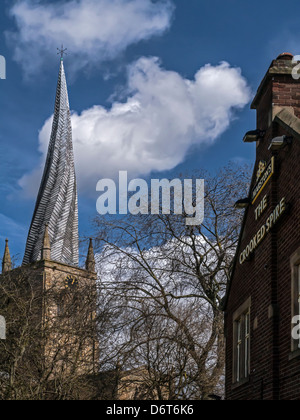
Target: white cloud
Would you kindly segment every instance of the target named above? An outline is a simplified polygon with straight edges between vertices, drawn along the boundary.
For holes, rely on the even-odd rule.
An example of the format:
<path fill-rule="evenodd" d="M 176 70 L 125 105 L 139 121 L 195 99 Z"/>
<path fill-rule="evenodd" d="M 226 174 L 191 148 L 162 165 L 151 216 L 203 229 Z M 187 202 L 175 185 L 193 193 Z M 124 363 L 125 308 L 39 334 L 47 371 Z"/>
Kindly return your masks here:
<path fill-rule="evenodd" d="M 73 135 L 77 175 L 81 193 L 93 193 L 99 178 L 115 178 L 120 170 L 128 170 L 131 176 L 143 176 L 155 171 L 169 170 L 183 162 L 191 145 L 211 145 L 229 126 L 234 116 L 234 110 L 243 108 L 250 101 L 250 90 L 239 68 L 234 68 L 224 62 L 216 66 L 206 65 L 197 72 L 193 80 L 187 80 L 177 73 L 163 69 L 157 58 L 140 58 L 128 68 L 128 84 L 126 88 L 127 100 L 122 102 L 114 102 L 111 108 L 107 109 L 99 105 L 72 115 Z M 40 181 L 41 170 L 26 175 L 21 181 L 21 185 L 29 195 Z M 40 150 L 45 158 L 50 136 L 51 118 L 47 121 L 39 134 Z"/>
<path fill-rule="evenodd" d="M 16 22 L 18 31 L 6 33 L 8 40 L 14 47 L 14 57 L 22 66 L 27 76 L 33 74 L 46 66 L 58 47 L 63 43 L 67 46 L 72 56 L 72 64 L 75 70 L 114 58 L 130 45 L 162 33 L 169 28 L 174 7 L 171 0 L 160 0 L 156 2 L 149 0 L 73 0 L 43 3 L 35 0 L 20 0 L 11 8 L 10 13 Z"/>

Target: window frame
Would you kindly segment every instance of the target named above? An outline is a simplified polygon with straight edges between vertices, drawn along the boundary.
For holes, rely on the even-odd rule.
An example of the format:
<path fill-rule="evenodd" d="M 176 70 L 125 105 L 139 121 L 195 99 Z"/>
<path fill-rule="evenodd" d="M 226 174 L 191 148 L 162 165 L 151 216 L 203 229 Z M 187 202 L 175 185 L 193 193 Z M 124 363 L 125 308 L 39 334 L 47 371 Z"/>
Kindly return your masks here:
<path fill-rule="evenodd" d="M 233 385 L 239 386 L 248 381 L 250 376 L 251 346 L 251 297 L 233 314 L 233 364 L 232 381 Z"/>

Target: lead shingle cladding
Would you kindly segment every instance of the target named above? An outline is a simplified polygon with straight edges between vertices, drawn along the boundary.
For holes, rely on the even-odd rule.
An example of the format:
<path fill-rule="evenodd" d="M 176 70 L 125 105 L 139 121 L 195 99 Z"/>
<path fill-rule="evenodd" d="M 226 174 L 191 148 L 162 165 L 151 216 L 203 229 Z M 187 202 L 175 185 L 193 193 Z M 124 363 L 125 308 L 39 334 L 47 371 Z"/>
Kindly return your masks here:
<path fill-rule="evenodd" d="M 79 261 L 78 220 L 78 198 L 75 172 L 70 109 L 63 60 L 61 61 L 56 95 L 55 108 L 51 137 L 44 172 L 28 237 L 23 264 L 28 264 L 40 260 L 45 228 L 47 224 L 51 245 L 51 260 L 78 267 Z"/>

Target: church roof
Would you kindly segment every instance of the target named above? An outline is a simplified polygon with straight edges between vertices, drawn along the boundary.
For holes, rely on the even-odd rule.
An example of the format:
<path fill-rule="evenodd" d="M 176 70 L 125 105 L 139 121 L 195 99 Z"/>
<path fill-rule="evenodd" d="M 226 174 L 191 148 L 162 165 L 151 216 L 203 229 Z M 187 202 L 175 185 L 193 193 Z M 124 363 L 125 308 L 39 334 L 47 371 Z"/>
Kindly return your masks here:
<path fill-rule="evenodd" d="M 63 58 L 61 60 L 57 88 L 52 130 L 45 167 L 31 225 L 29 231 L 23 264 L 29 264 L 41 259 L 41 252 L 43 245 L 45 227 L 47 224 L 51 246 L 51 259 L 65 264 L 77 266 L 79 262 L 78 223 L 78 200 L 73 149 L 71 119 L 66 78 L 64 68 Z"/>

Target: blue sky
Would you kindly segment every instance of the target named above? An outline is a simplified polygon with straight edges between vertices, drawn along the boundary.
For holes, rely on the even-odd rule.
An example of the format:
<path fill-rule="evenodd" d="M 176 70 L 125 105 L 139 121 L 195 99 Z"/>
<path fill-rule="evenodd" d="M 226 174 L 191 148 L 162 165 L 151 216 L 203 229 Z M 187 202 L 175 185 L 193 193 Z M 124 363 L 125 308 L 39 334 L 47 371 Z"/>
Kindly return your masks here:
<path fill-rule="evenodd" d="M 4 249 L 4 238 L 9 237 L 12 254 L 22 257 L 35 202 L 35 194 L 40 178 L 40 171 L 49 138 L 59 64 L 56 48 L 63 42 L 70 52 L 65 60 L 74 129 L 74 144 L 79 186 L 80 235 L 89 237 L 93 232 L 92 221 L 96 214 L 96 180 L 108 177 L 116 177 L 119 170 L 127 169 L 133 177 L 168 177 L 176 173 L 204 169 L 213 171 L 233 160 L 246 164 L 254 161 L 255 151 L 253 145 L 244 145 L 242 139 L 245 132 L 255 127 L 255 112 L 250 110 L 250 102 L 271 61 L 286 50 L 299 55 L 298 41 L 300 37 L 299 21 L 300 1 L 287 0 L 284 5 L 276 0 L 254 1 L 230 0 L 130 0 L 24 1 L 2 0 L 0 18 L 0 55 L 5 56 L 7 64 L 7 80 L 0 80 L 0 190 L 1 196 L 0 219 L 0 255 Z"/>

